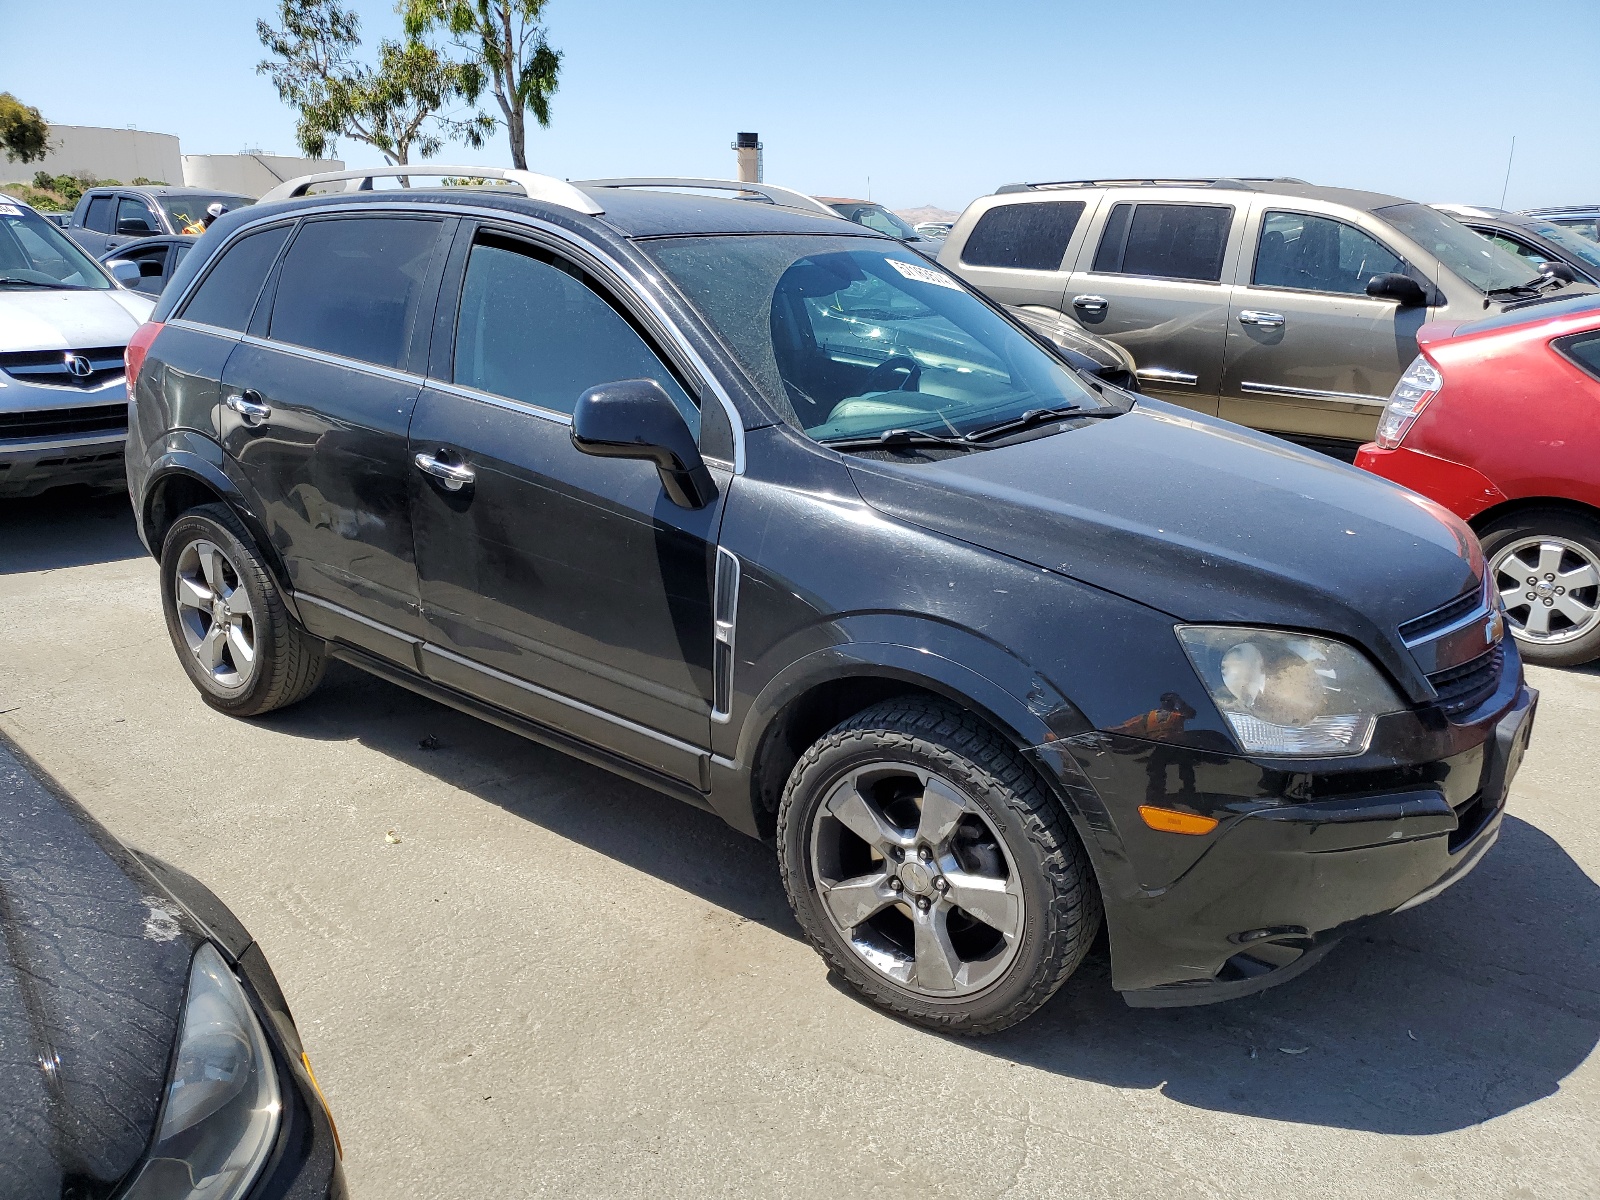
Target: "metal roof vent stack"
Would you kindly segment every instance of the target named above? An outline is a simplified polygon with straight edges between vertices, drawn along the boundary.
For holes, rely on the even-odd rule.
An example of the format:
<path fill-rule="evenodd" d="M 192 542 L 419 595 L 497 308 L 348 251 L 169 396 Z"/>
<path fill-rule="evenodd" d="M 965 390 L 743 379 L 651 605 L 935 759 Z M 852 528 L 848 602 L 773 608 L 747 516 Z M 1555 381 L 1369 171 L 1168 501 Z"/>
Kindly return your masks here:
<path fill-rule="evenodd" d="M 764 181 L 763 147 L 756 132 L 739 132 L 731 146 L 736 152 L 738 181 L 759 183 Z"/>

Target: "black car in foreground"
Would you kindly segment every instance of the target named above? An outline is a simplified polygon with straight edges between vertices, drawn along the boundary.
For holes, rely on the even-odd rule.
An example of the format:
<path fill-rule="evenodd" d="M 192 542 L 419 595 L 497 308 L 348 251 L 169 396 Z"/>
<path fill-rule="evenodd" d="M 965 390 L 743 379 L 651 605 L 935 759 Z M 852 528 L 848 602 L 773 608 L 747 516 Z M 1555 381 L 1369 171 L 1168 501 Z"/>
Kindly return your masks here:
<path fill-rule="evenodd" d="M 1535 709 L 1475 537 L 1431 502 L 1325 457 L 1080 375 L 1040 337 L 904 245 L 862 227 L 781 207 L 471 168 L 506 185 L 299 195 L 309 188 L 415 168 L 302 179 L 219 221 L 193 251 L 130 346 L 129 484 L 143 539 L 158 558 L 168 629 L 186 671 L 211 706 L 247 718 L 301 699 L 335 657 L 715 812 L 748 835 L 772 839 L 799 923 L 830 965 L 874 1003 L 930 1026 L 974 1033 L 1004 1028 L 1036 1009 L 1074 970 L 1106 920 L 1114 984 L 1133 1005 L 1195 1004 L 1244 994 L 1297 974 L 1360 921 L 1425 901 L 1470 871 L 1494 842 Z"/>
<path fill-rule="evenodd" d="M 337 1139 L 284 997 L 261 951 L 230 911 L 205 887 L 179 870 L 121 844 L 0 735 L 0 1085 L 0 1195 L 9 1200 L 307 1200 L 345 1196 Z"/>

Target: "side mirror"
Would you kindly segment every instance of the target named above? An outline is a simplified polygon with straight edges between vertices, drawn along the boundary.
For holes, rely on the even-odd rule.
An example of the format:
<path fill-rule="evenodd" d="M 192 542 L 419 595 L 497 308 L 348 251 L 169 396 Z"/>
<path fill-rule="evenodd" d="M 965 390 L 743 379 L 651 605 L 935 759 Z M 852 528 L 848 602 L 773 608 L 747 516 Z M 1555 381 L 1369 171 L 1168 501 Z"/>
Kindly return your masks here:
<path fill-rule="evenodd" d="M 1557 279 L 1565 283 L 1575 283 L 1577 279 L 1576 273 L 1567 263 L 1552 260 L 1539 264 L 1539 270 L 1543 275 Z"/>
<path fill-rule="evenodd" d="M 1426 306 L 1428 301 L 1427 294 L 1419 283 L 1408 275 L 1397 273 L 1386 273 L 1373 276 L 1368 282 L 1365 289 L 1367 295 L 1376 299 L 1386 299 L 1396 301 L 1401 308 Z"/>
<path fill-rule="evenodd" d="M 104 264 L 111 275 L 119 284 L 126 288 L 135 288 L 143 276 L 141 264 L 130 259 L 110 259 Z"/>
<path fill-rule="evenodd" d="M 702 508 L 716 496 L 715 486 L 684 417 L 662 386 L 653 379 L 633 379 L 598 385 L 581 394 L 572 415 L 571 442 L 580 451 L 593 456 L 642 459 L 654 462 L 668 497 L 681 508 Z"/>

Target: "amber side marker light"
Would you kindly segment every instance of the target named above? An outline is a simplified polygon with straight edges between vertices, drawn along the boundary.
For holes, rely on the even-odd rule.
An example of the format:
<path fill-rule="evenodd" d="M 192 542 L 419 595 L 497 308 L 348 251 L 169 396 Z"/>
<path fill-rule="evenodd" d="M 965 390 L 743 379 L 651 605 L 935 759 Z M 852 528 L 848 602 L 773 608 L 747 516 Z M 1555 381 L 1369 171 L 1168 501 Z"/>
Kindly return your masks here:
<path fill-rule="evenodd" d="M 317 1079 L 307 1054 L 302 1052 L 302 1062 L 319 1100 L 328 1119 L 335 1141 L 335 1145 L 338 1155 L 342 1160 L 342 1142 L 330 1107 Z"/>
<path fill-rule="evenodd" d="M 1204 835 L 1214 830 L 1219 824 L 1217 819 L 1155 806 L 1141 805 L 1138 811 L 1145 824 L 1154 830 L 1189 835 Z"/>

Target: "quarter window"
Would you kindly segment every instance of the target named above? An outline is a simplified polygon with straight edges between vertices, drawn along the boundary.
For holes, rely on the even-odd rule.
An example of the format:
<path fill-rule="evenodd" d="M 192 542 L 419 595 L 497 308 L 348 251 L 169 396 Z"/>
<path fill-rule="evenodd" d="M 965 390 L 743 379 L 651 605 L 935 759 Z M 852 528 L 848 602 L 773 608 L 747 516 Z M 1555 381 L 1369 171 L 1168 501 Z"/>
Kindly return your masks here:
<path fill-rule="evenodd" d="M 988 210 L 976 222 L 961 252 L 962 263 L 975 266 L 1054 271 L 1060 270 L 1066 250 L 1085 207 L 1082 201 L 1004 204 Z"/>
<path fill-rule="evenodd" d="M 113 197 L 103 195 L 91 197 L 84 221 L 85 227 L 95 232 L 110 233 L 112 228 Z"/>
<path fill-rule="evenodd" d="M 274 340 L 387 367 L 397 367 L 401 363 L 421 296 L 421 283 L 438 238 L 438 220 L 384 217 L 307 221 L 285 255 L 276 292 L 268 336 Z"/>
<path fill-rule="evenodd" d="M 465 272 L 455 341 L 453 375 L 454 383 L 569 415 L 581 394 L 593 386 L 619 380 L 648 378 L 659 382 L 697 432 L 700 413 L 689 396 L 634 326 L 597 289 L 579 269 L 541 250 L 513 241 L 486 238 L 473 245 Z"/>
<path fill-rule="evenodd" d="M 1209 282 L 1220 281 L 1223 258 L 1234 211 L 1231 206 L 1154 203 L 1123 203 L 1115 205 L 1109 217 L 1093 263 L 1094 272 Z"/>
<path fill-rule="evenodd" d="M 265 279 L 289 232 L 290 226 L 282 225 L 245 236 L 227 248 L 186 305 L 181 316 L 187 320 L 241 332 L 246 329 Z"/>
<path fill-rule="evenodd" d="M 1263 217 L 1252 281 L 1257 286 L 1357 295 L 1364 295 L 1367 283 L 1374 275 L 1405 272 L 1405 263 L 1370 236 L 1354 227 L 1332 219 L 1293 212 L 1269 211 Z"/>
<path fill-rule="evenodd" d="M 1589 374 L 1600 380 L 1600 333 L 1588 332 L 1557 341 L 1555 345 L 1573 361 Z"/>

